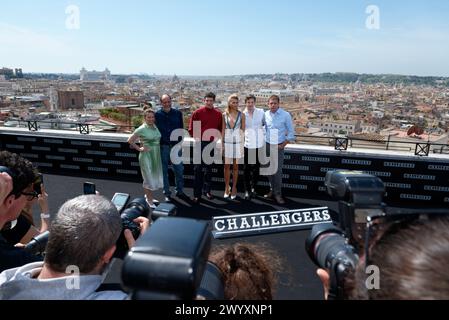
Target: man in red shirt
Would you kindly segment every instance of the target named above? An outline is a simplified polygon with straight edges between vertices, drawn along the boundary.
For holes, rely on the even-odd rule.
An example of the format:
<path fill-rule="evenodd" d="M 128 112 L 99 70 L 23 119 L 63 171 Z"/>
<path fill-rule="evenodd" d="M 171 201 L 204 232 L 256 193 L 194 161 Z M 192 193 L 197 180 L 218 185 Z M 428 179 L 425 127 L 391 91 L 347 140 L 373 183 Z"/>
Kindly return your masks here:
<path fill-rule="evenodd" d="M 190 121 L 189 130 L 190 135 L 195 139 L 195 144 L 201 144 L 201 148 L 194 146 L 194 195 L 193 202 L 197 204 L 200 200 L 203 192 L 209 200 L 213 199 L 210 186 L 211 180 L 211 159 L 213 158 L 217 140 L 221 139 L 222 121 L 222 113 L 215 109 L 214 105 L 216 97 L 215 93 L 207 93 L 204 99 L 205 106 L 199 109 L 194 112 Z M 201 155 L 196 154 L 201 150 Z M 206 151 L 203 155 L 204 148 Z"/>

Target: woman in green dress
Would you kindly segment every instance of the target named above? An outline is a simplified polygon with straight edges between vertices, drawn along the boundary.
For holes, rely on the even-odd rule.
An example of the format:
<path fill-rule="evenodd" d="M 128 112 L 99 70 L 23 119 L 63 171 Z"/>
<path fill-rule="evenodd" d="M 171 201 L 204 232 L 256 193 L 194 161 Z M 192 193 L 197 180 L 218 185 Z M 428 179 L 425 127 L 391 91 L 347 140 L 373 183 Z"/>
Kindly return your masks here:
<path fill-rule="evenodd" d="M 144 123 L 134 131 L 133 135 L 127 140 L 133 149 L 139 151 L 139 162 L 143 179 L 143 186 L 146 199 L 150 207 L 154 209 L 155 207 L 153 195 L 153 191 L 163 188 L 163 183 L 162 166 L 160 150 L 160 141 L 161 135 L 155 124 L 155 112 L 149 108 L 144 111 Z M 140 146 L 136 145 L 137 140 L 140 140 Z"/>

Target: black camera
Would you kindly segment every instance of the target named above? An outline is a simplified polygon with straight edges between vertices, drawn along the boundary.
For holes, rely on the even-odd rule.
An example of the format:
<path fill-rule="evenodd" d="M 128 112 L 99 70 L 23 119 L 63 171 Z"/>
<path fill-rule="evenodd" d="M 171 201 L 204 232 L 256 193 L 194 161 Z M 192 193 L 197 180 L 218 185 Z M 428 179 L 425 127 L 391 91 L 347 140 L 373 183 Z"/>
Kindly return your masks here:
<path fill-rule="evenodd" d="M 385 205 L 382 201 L 385 191 L 384 183 L 377 177 L 354 171 L 331 171 L 326 174 L 325 184 L 328 192 L 334 199 L 339 200 L 339 208 L 338 221 L 334 224 L 315 225 L 306 241 L 306 250 L 313 262 L 318 266 L 329 271 L 330 275 L 330 286 L 329 299 L 346 299 L 345 282 L 349 274 L 353 272 L 359 260 L 359 254 L 368 246 L 369 236 L 366 225 L 371 222 L 373 218 L 385 216 Z"/>
<path fill-rule="evenodd" d="M 43 183 L 43 175 L 40 173 L 39 173 L 36 178 L 33 184 L 33 190 L 39 195 L 43 194 L 42 193 L 41 186 Z"/>
<path fill-rule="evenodd" d="M 135 300 L 193 300 L 199 295 L 207 299 L 224 299 L 223 281 L 221 273 L 218 267 L 207 261 L 211 244 L 211 236 L 210 227 L 208 222 L 190 219 L 173 217 L 162 217 L 153 223 L 151 231 L 144 234 L 137 241 L 135 245 L 129 252 L 124 262 L 122 270 L 122 280 L 124 287 L 131 291 L 131 298 Z"/>
<path fill-rule="evenodd" d="M 357 250 L 362 250 L 365 245 L 366 225 L 372 218 L 386 215 L 386 206 L 383 202 L 383 198 L 385 194 L 385 187 L 381 179 L 375 176 L 356 171 L 341 171 L 339 170 L 326 173 L 325 183 L 329 195 L 336 200 L 338 200 L 339 208 L 338 220 L 336 221 L 337 225 L 344 233 L 351 245 L 355 246 Z"/>
<path fill-rule="evenodd" d="M 330 278 L 329 299 L 347 299 L 350 289 L 347 281 L 348 275 L 354 272 L 359 262 L 359 255 L 365 254 L 365 267 L 369 265 L 369 249 L 392 226 L 399 223 L 408 223 L 420 219 L 426 220 L 432 217 L 449 215 L 448 209 L 419 209 L 415 211 L 411 209 L 404 210 L 386 210 L 386 205 L 382 202 L 385 191 L 384 183 L 378 178 L 361 172 L 339 170 L 326 173 L 325 183 L 328 192 L 334 199 L 339 200 L 339 211 L 338 218 L 335 224 L 315 225 L 306 241 L 306 250 L 315 264 L 329 272 Z"/>
<path fill-rule="evenodd" d="M 356 268 L 359 258 L 355 248 L 349 244 L 343 232 L 332 224 L 320 224 L 314 226 L 310 235 L 306 240 L 306 250 L 309 256 L 315 264 L 321 268 L 328 270 L 330 274 L 330 285 L 328 299 L 332 300 L 337 299 L 346 299 L 345 282 L 347 278 Z"/>
<path fill-rule="evenodd" d="M 148 218 L 150 215 L 150 209 L 145 199 L 143 198 L 136 198 L 127 205 L 121 214 L 121 218 L 124 232 L 125 228 L 130 230 L 135 240 L 139 237 L 140 233 L 140 226 L 133 221 L 134 220 L 139 217 L 144 217 Z M 117 242 L 117 247 L 115 256 L 119 258 L 123 258 L 126 254 L 129 249 L 124 233 L 122 232 Z"/>
<path fill-rule="evenodd" d="M 96 193 L 96 187 L 94 183 L 88 182 L 84 182 L 83 187 L 83 192 L 85 195 L 89 195 L 91 194 L 95 195 Z"/>
<path fill-rule="evenodd" d="M 50 233 L 48 232 L 50 231 L 46 231 L 34 237 L 24 248 L 25 251 L 33 255 L 44 255 L 47 243 L 48 243 Z"/>

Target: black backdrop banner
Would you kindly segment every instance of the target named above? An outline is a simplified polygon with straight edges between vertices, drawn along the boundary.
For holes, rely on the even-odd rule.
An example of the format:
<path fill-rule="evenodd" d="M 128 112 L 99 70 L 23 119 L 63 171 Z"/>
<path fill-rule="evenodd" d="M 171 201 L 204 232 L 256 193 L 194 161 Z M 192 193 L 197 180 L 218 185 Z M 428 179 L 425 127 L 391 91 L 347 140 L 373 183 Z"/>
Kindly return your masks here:
<path fill-rule="evenodd" d="M 330 200 L 324 185 L 325 172 L 338 169 L 356 170 L 377 176 L 385 183 L 387 194 L 385 201 L 390 205 L 421 205 L 427 207 L 449 207 L 449 158 L 439 157 L 424 157 L 391 153 L 387 154 L 366 153 L 323 149 L 309 149 L 301 147 L 286 150 L 283 172 L 283 193 L 287 196 Z M 102 137 L 76 134 L 50 137 L 27 132 L 5 133 L 0 131 L 0 149 L 20 154 L 34 163 L 44 173 L 75 176 L 82 176 L 123 181 L 142 182 L 137 152 L 131 149 L 123 137 L 108 140 L 106 134 Z M 213 188 L 223 189 L 223 165 L 214 165 L 212 172 Z M 193 186 L 193 165 L 185 165 L 185 186 Z M 258 187 L 268 189 L 268 180 L 262 177 Z M 243 165 L 239 174 L 243 174 Z"/>

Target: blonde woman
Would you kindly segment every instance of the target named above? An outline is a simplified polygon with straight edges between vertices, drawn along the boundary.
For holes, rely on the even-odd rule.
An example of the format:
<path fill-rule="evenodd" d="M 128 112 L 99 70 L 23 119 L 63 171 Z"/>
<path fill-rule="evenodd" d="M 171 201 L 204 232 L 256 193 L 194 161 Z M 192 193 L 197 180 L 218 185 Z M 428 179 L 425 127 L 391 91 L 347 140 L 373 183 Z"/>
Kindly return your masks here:
<path fill-rule="evenodd" d="M 146 199 L 150 207 L 154 209 L 156 206 L 157 201 L 153 197 L 153 191 L 163 188 L 162 161 L 161 162 L 160 143 L 161 135 L 155 124 L 155 113 L 152 109 L 148 108 L 144 110 L 144 123 L 134 131 L 133 135 L 127 140 L 133 149 L 139 151 L 139 161 L 141 172 L 143 179 L 143 186 Z M 137 140 L 140 140 L 140 146 L 136 145 Z"/>
<path fill-rule="evenodd" d="M 228 97 L 228 105 L 226 110 L 223 114 L 222 132 L 223 142 L 223 152 L 225 161 L 224 168 L 225 191 L 224 196 L 225 200 L 230 197 L 233 201 L 237 196 L 237 189 L 239 162 L 244 156 L 243 144 L 244 142 L 243 134 L 245 129 L 245 115 L 238 110 L 239 104 L 239 97 L 235 94 Z M 230 189 L 230 179 L 231 171 L 230 173 L 231 162 L 233 166 L 233 183 L 231 191 Z"/>

